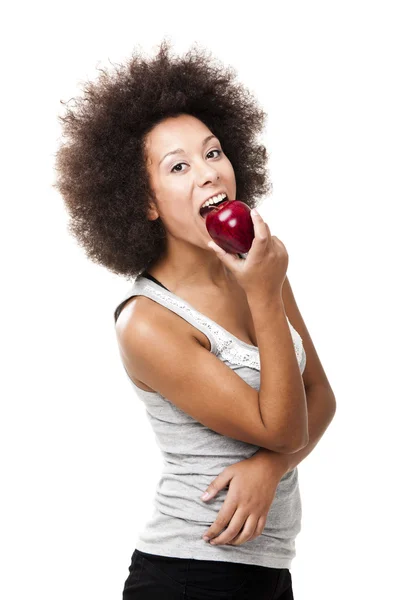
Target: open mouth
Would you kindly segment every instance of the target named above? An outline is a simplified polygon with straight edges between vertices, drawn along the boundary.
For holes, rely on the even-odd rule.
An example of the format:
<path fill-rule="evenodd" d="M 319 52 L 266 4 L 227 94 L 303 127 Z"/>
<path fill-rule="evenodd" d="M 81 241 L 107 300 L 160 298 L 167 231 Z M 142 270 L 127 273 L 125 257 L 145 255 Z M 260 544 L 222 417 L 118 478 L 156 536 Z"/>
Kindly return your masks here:
<path fill-rule="evenodd" d="M 203 219 L 205 219 L 208 213 L 212 212 L 212 211 L 217 209 L 220 205 L 229 201 L 227 197 L 225 197 L 219 202 L 218 203 L 207 206 L 200 209 L 200 214 Z"/>

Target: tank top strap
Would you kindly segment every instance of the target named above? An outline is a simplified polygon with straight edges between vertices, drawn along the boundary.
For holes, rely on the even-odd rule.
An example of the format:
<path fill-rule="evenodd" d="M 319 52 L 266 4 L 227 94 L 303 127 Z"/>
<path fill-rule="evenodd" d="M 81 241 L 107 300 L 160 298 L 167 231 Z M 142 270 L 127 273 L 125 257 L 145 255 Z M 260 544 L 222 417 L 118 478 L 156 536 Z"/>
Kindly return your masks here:
<path fill-rule="evenodd" d="M 181 317 L 204 334 L 208 339 L 210 343 L 210 352 L 215 353 L 218 348 L 218 343 L 210 328 L 209 320 L 183 300 L 176 296 L 151 275 L 144 272 L 136 278 L 131 288 L 116 308 L 114 312 L 114 322 L 116 322 L 123 308 L 128 300 L 135 296 L 145 296 L 164 306 Z"/>
<path fill-rule="evenodd" d="M 201 313 L 181 298 L 168 290 L 164 285 L 152 276 L 143 272 L 135 280 L 131 288 L 116 308 L 114 312 L 114 320 L 115 324 L 127 301 L 134 296 L 145 296 L 162 305 L 174 312 L 200 331 L 206 336 L 210 343 L 210 351 L 225 361 L 237 366 L 245 366 L 260 370 L 260 358 L 258 348 L 241 340 Z M 302 373 L 305 367 L 306 357 L 301 338 L 287 318 L 291 332 L 297 357 Z"/>
<path fill-rule="evenodd" d="M 159 285 L 169 292 L 170 292 L 162 283 L 149 273 L 146 271 L 144 271 L 141 275 L 151 280 Z"/>

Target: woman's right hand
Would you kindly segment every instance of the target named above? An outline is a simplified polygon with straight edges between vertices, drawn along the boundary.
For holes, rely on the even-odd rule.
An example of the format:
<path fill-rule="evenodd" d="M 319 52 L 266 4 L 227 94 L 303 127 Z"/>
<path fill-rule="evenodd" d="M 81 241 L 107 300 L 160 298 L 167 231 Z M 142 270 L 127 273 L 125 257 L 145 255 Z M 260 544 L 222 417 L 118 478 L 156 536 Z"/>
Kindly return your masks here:
<path fill-rule="evenodd" d="M 247 295 L 254 293 L 261 293 L 271 299 L 282 298 L 282 288 L 286 275 L 288 264 L 288 255 L 285 245 L 275 236 L 271 236 L 270 229 L 257 212 L 254 216 L 251 212 L 255 235 L 250 249 L 245 259 L 241 259 L 234 255 L 226 252 L 213 241 L 208 244 L 215 252 L 221 261 L 229 270 L 233 274 L 239 285 L 243 288 Z"/>

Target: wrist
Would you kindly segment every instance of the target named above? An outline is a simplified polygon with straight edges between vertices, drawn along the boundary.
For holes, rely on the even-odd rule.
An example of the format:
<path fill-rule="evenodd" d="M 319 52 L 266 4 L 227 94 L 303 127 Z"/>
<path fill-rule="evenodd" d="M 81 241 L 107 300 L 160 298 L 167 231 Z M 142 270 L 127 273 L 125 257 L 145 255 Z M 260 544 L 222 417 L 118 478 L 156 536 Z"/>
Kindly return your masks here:
<path fill-rule="evenodd" d="M 284 304 L 283 299 L 281 294 L 269 294 L 262 290 L 259 288 L 255 290 L 246 290 L 247 301 L 250 308 L 261 308 L 264 310 L 267 308 L 273 311 L 280 311 L 284 308 Z"/>
<path fill-rule="evenodd" d="M 261 461 L 265 463 L 266 467 L 274 473 L 278 483 L 282 477 L 287 473 L 290 467 L 289 455 L 281 453 L 276 452 L 265 448 L 260 448 L 251 458 Z"/>

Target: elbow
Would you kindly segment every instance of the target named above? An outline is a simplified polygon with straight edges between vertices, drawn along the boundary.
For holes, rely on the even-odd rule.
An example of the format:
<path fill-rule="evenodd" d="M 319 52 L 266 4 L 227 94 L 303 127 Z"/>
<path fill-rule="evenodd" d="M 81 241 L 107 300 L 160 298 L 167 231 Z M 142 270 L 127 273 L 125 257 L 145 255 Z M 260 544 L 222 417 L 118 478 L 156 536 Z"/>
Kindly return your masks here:
<path fill-rule="evenodd" d="M 281 453 L 286 454 L 293 454 L 301 450 L 307 446 L 308 444 L 308 440 L 307 442 L 300 444 L 302 445 L 290 446 L 286 446 L 281 452 Z"/>
<path fill-rule="evenodd" d="M 297 452 L 304 448 L 308 445 L 309 441 L 309 435 L 307 431 L 301 439 L 297 439 L 293 438 L 282 444 L 279 449 L 276 450 L 277 452 L 285 454 L 292 454 Z"/>
<path fill-rule="evenodd" d="M 287 435 L 283 435 L 282 429 L 278 430 L 277 432 L 267 431 L 267 439 L 260 445 L 265 448 L 281 454 L 292 454 L 297 452 L 307 446 L 309 442 L 309 438 L 308 421 L 305 430 L 296 430 L 286 427 L 284 430 Z"/>

